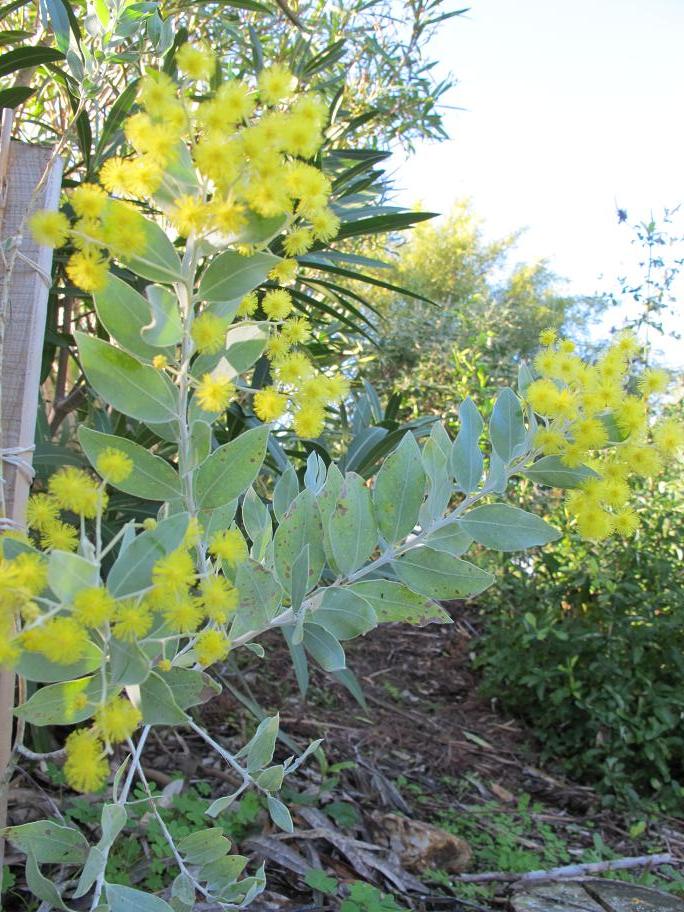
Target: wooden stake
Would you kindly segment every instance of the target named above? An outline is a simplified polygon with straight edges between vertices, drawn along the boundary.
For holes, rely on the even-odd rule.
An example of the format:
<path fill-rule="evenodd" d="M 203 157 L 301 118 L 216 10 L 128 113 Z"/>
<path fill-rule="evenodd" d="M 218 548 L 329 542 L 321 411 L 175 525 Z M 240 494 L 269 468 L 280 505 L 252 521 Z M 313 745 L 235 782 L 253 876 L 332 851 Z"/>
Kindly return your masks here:
<path fill-rule="evenodd" d="M 26 228 L 27 216 L 36 209 L 57 209 L 60 194 L 62 163 L 51 148 L 9 141 L 8 117 L 4 111 L 0 168 L 6 160 L 6 173 L 0 172 L 0 210 L 0 281 L 3 292 L 0 301 L 0 449 L 3 455 L 0 474 L 4 481 L 0 502 L 0 521 L 6 526 L 23 527 L 31 474 L 26 467 L 31 465 L 37 412 L 41 364 L 52 258 L 52 249 L 37 245 Z M 9 762 L 11 753 L 15 674 L 3 668 L 0 673 L 0 828 L 5 825 Z M 2 848 L 0 844 L 0 866 L 2 861 Z"/>

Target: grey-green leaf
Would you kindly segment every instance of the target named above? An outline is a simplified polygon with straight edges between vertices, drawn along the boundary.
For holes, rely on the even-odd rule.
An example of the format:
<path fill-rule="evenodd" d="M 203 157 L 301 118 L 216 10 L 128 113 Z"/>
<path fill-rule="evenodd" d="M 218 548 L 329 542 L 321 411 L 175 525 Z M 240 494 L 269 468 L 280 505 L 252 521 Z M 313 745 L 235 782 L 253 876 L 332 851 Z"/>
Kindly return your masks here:
<path fill-rule="evenodd" d="M 61 825 L 51 820 L 40 820 L 20 825 L 7 827 L 0 833 L 17 849 L 26 854 L 31 851 L 39 863 L 70 864 L 83 864 L 88 854 L 88 842 L 79 830 L 73 827 Z"/>
<path fill-rule="evenodd" d="M 369 602 L 349 588 L 336 588 L 331 587 L 324 590 L 321 606 L 312 613 L 311 620 L 325 629 L 339 640 L 351 639 L 364 634 L 374 628 L 377 624 L 375 613 Z"/>
<path fill-rule="evenodd" d="M 480 481 L 483 470 L 483 456 L 479 445 L 479 441 L 483 428 L 483 422 L 479 412 L 471 398 L 467 397 L 461 404 L 459 408 L 460 428 L 451 448 L 449 464 L 450 471 L 462 491 L 469 493 L 476 489 Z"/>
<path fill-rule="evenodd" d="M 495 403 L 490 420 L 489 428 L 490 438 L 494 449 L 504 463 L 508 463 L 517 456 L 522 455 L 526 450 L 527 437 L 520 400 L 510 388 L 506 387 L 500 391 Z"/>
<path fill-rule="evenodd" d="M 109 334 L 128 352 L 149 362 L 158 354 L 171 354 L 171 349 L 163 351 L 149 339 L 145 340 L 141 334 L 150 321 L 150 303 L 129 284 L 110 273 L 105 287 L 94 295 L 94 302 L 99 319 Z"/>
<path fill-rule="evenodd" d="M 407 586 L 415 591 L 434 599 L 447 599 L 462 598 L 477 595 L 491 585 L 494 579 L 493 575 L 466 561 L 456 558 L 445 552 L 437 551 L 427 547 L 416 547 L 391 563 L 398 576 Z"/>
<path fill-rule="evenodd" d="M 180 258 L 166 233 L 157 223 L 138 214 L 135 227 L 139 228 L 144 236 L 144 242 L 141 246 L 135 245 L 124 255 L 118 254 L 118 257 L 138 275 L 151 281 L 169 284 L 175 281 L 182 280 L 182 270 Z M 115 201 L 110 201 L 110 207 L 123 206 L 126 204 Z"/>
<path fill-rule="evenodd" d="M 240 564 L 237 570 L 235 582 L 240 594 L 240 604 L 231 628 L 230 634 L 233 639 L 250 631 L 264 629 L 276 615 L 284 594 L 283 589 L 270 570 L 251 559 Z"/>
<path fill-rule="evenodd" d="M 105 889 L 110 912 L 174 912 L 171 906 L 163 899 L 155 895 L 137 890 L 123 885 L 107 883 Z"/>
<path fill-rule="evenodd" d="M 110 447 L 120 450 L 130 458 L 133 464 L 133 469 L 128 477 L 114 484 L 119 489 L 136 497 L 149 500 L 170 501 L 182 496 L 182 487 L 177 471 L 165 460 L 150 453 L 147 449 L 125 438 L 111 435 L 82 426 L 79 430 L 79 441 L 89 461 L 94 467 L 101 452 Z"/>
<path fill-rule="evenodd" d="M 260 722 L 254 735 L 241 753 L 246 752 L 248 772 L 253 773 L 266 767 L 270 764 L 274 754 L 279 728 L 279 717 L 277 713 L 274 717 L 267 717 Z"/>
<path fill-rule="evenodd" d="M 246 491 L 256 478 L 263 463 L 269 432 L 268 425 L 251 429 L 241 435 L 234 440 L 220 447 L 211 454 L 198 469 L 195 481 L 195 492 L 198 506 L 202 509 L 216 508 L 228 503 Z"/>
<path fill-rule="evenodd" d="M 140 707 L 145 725 L 184 725 L 188 720 L 186 713 L 179 707 L 169 686 L 157 673 L 153 671 L 140 688 Z"/>
<path fill-rule="evenodd" d="M 148 285 L 145 292 L 148 303 L 148 311 L 152 316 L 139 332 L 143 340 L 151 346 L 164 349 L 168 347 L 169 351 L 173 351 L 173 347 L 181 341 L 183 336 L 183 327 L 176 295 L 163 285 Z"/>
<path fill-rule="evenodd" d="M 428 535 L 425 540 L 425 544 L 434 549 L 440 551 L 444 551 L 458 558 L 467 551 L 473 540 L 472 536 L 465 531 L 458 522 L 451 522 L 446 525 L 440 527 Z"/>
<path fill-rule="evenodd" d="M 377 528 L 372 506 L 370 492 L 360 475 L 348 473 L 341 488 L 336 506 L 330 518 L 328 528 L 332 550 L 337 565 L 343 574 L 348 576 L 364 564 L 377 544 Z"/>
<path fill-rule="evenodd" d="M 277 257 L 263 252 L 248 256 L 242 256 L 233 250 L 228 250 L 212 260 L 202 276 L 199 288 L 199 298 L 208 302 L 226 302 L 238 300 L 264 282 L 271 269 L 281 260 Z"/>
<path fill-rule="evenodd" d="M 381 533 L 387 542 L 393 543 L 399 542 L 411 532 L 416 524 L 424 494 L 426 478 L 422 464 L 420 450 L 412 433 L 407 432 L 396 450 L 388 456 L 379 470 L 373 490 L 373 500 L 377 522 Z"/>
<path fill-rule="evenodd" d="M 88 381 L 99 395 L 116 409 L 136 419 L 156 423 L 175 421 L 177 416 L 177 390 L 165 375 L 151 367 L 143 364 L 131 355 L 93 336 L 76 331 L 75 336 L 78 346 L 80 359 Z"/>
<path fill-rule="evenodd" d="M 77 554 L 55 550 L 49 554 L 47 575 L 49 588 L 62 602 L 68 602 L 82 589 L 97 586 L 99 582 L 98 566 L 94 564 Z"/>
<path fill-rule="evenodd" d="M 351 590 L 364 599 L 374 608 L 378 623 L 404 622 L 419 626 L 424 626 L 431 623 L 452 623 L 451 617 L 443 608 L 431 599 L 414 592 L 399 582 L 381 579 L 360 581 L 352 585 Z"/>
<path fill-rule="evenodd" d="M 330 633 L 322 627 L 314 623 L 304 623 L 303 644 L 308 653 L 327 671 L 334 671 L 343 669 L 347 666 L 344 651 L 338 640 Z"/>
<path fill-rule="evenodd" d="M 325 558 L 323 547 L 323 532 L 321 520 L 314 495 L 308 490 L 304 490 L 295 499 L 287 511 L 274 536 L 275 567 L 279 579 L 288 592 L 291 591 L 293 566 L 305 545 L 309 544 L 309 567 L 307 592 L 316 585 L 323 569 Z"/>
<path fill-rule="evenodd" d="M 508 504 L 488 504 L 476 508 L 466 513 L 460 520 L 460 525 L 480 544 L 497 551 L 515 551 L 546 544 L 561 537 L 561 533 L 536 515 Z"/>
<path fill-rule="evenodd" d="M 553 487 L 564 488 L 574 488 L 578 487 L 589 478 L 596 477 L 596 473 L 590 468 L 583 465 L 573 468 L 565 465 L 560 457 L 555 455 L 543 456 L 531 466 L 525 469 L 522 474 L 536 483 Z"/>
<path fill-rule="evenodd" d="M 189 521 L 189 515 L 185 513 L 178 513 L 160 522 L 155 528 L 144 532 L 137 536 L 124 552 L 118 556 L 109 573 L 106 585 L 112 594 L 119 598 L 142 590 L 151 585 L 151 574 L 154 563 L 162 557 L 178 548 L 182 543 Z"/>

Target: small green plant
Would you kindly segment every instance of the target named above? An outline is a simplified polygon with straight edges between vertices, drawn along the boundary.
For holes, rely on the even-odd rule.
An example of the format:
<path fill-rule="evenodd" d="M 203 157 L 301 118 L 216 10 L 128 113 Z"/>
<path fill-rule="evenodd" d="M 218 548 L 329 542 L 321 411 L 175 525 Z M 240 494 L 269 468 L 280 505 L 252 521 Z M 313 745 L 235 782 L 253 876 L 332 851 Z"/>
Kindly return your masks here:
<path fill-rule="evenodd" d="M 340 905 L 340 912 L 400 912 L 407 907 L 398 904 L 394 896 L 382 892 L 375 886 L 362 882 L 354 882 L 349 887 L 348 897 Z"/>

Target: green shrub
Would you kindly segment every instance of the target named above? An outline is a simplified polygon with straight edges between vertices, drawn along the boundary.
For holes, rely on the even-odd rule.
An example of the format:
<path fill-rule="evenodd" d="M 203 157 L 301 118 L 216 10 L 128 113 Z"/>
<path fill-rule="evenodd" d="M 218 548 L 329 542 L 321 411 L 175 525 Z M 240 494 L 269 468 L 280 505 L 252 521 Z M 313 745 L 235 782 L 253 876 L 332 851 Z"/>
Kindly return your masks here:
<path fill-rule="evenodd" d="M 635 505 L 642 525 L 631 547 L 613 540 L 597 546 L 567 535 L 534 556 L 521 557 L 489 595 L 485 608 L 488 632 L 482 640 L 477 661 L 484 671 L 486 692 L 497 697 L 505 708 L 525 718 L 539 738 L 543 759 L 560 758 L 567 771 L 597 785 L 607 802 L 650 800 L 669 810 L 681 801 L 684 778 L 684 655 L 684 600 L 682 550 L 684 539 L 684 468 L 681 463 L 670 466 L 663 477 L 640 488 Z"/>

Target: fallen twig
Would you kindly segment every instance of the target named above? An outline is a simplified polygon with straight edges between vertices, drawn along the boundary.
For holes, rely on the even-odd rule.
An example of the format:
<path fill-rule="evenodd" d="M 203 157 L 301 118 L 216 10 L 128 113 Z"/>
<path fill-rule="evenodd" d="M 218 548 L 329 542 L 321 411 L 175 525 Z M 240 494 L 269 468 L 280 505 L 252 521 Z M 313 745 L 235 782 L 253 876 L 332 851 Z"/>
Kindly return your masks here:
<path fill-rule="evenodd" d="M 608 861 L 568 865 L 553 868 L 546 870 L 537 870 L 519 874 L 507 872 L 485 872 L 477 874 L 462 874 L 452 879 L 461 882 L 516 881 L 530 881 L 572 877 L 643 866 L 652 866 L 682 863 L 669 853 L 661 853 L 632 857 L 626 857 Z"/>

